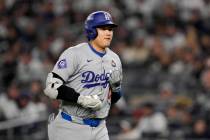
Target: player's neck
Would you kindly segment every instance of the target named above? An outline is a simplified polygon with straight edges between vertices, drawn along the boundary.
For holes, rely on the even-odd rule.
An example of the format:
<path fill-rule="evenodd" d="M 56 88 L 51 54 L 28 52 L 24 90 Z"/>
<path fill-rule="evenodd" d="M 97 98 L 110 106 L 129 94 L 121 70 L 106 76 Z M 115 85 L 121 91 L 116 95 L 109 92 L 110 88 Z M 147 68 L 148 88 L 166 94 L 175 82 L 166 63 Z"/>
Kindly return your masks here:
<path fill-rule="evenodd" d="M 106 48 L 107 47 L 102 47 L 98 45 L 98 44 L 93 41 L 91 41 L 89 42 L 94 49 L 99 52 L 104 53 Z"/>

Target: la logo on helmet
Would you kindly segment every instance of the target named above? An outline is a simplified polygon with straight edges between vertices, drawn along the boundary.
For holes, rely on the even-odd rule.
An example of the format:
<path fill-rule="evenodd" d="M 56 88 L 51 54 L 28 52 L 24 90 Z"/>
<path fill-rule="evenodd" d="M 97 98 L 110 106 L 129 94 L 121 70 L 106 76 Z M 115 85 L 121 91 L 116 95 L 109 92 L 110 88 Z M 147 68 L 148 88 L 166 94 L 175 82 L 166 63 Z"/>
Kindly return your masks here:
<path fill-rule="evenodd" d="M 104 15 L 106 20 L 111 20 L 111 15 L 110 14 L 105 12 Z"/>

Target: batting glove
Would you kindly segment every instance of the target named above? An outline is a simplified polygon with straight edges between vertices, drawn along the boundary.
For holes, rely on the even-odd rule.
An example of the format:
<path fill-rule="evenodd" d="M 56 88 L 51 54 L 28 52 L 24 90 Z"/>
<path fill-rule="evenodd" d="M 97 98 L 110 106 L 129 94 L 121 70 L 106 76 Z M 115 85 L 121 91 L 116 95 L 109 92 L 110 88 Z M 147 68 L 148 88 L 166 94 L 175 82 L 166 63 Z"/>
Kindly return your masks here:
<path fill-rule="evenodd" d="M 89 108 L 93 110 L 95 110 L 95 111 L 100 109 L 102 105 L 102 103 L 98 96 L 96 95 L 90 95 L 84 96 L 86 95 L 80 95 L 78 98 L 77 103 L 84 107 L 85 108 Z"/>

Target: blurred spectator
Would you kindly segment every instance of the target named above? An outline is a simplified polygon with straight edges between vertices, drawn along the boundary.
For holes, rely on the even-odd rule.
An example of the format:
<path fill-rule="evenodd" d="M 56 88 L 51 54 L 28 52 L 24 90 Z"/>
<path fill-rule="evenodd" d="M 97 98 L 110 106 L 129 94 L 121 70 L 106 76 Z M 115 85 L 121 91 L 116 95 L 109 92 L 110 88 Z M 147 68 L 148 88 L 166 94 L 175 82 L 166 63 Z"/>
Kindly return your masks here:
<path fill-rule="evenodd" d="M 183 138 L 188 131 L 190 127 L 192 119 L 190 113 L 185 109 L 181 109 L 180 105 L 171 105 L 173 106 L 169 106 L 168 109 L 166 113 L 167 113 L 168 127 L 169 131 L 169 135 L 168 137 L 172 139 L 176 139 Z"/>
<path fill-rule="evenodd" d="M 201 53 L 202 51 L 202 56 L 205 58 L 209 56 L 210 52 L 210 33 L 206 34 L 203 34 L 200 39 L 201 41 L 201 51 L 202 49 Z"/>
<path fill-rule="evenodd" d="M 22 54 L 21 52 L 20 60 L 17 67 L 17 80 L 24 85 L 26 85 L 32 81 L 33 80 L 39 80 L 43 81 L 45 80 L 44 71 L 42 63 L 38 60 L 34 59 L 31 54 L 31 51 L 29 50 L 23 50 Z"/>
<path fill-rule="evenodd" d="M 198 94 L 196 94 L 196 104 L 197 102 L 200 107 L 201 108 L 197 108 L 198 112 L 199 110 L 201 115 L 202 112 L 202 114 L 207 115 L 206 112 L 206 111 L 210 110 L 210 105 L 209 101 L 210 97 L 209 90 L 210 92 L 210 69 L 207 69 L 203 71 L 201 75 L 201 79 L 199 80 L 201 80 L 202 88 Z"/>
<path fill-rule="evenodd" d="M 12 82 L 16 76 L 17 62 L 17 61 L 14 55 L 12 54 L 14 53 L 11 53 L 12 50 L 9 51 L 9 50 L 6 52 L 5 53 L 2 59 L 3 59 L 2 66 L 1 64 L 1 69 L 2 81 L 1 79 L 2 84 L 1 87 L 2 85 L 5 89 L 8 88 L 8 87 Z"/>
<path fill-rule="evenodd" d="M 20 89 L 17 84 L 14 83 L 10 85 L 7 90 L 6 93 L 1 93 L 0 96 L 0 118 L 5 120 L 9 119 L 13 119 L 18 117 L 20 114 L 20 110 L 19 110 L 17 102 L 20 95 Z"/>
<path fill-rule="evenodd" d="M 138 123 L 136 127 L 132 130 L 128 131 L 125 133 L 120 134 L 118 138 L 121 140 L 122 139 L 134 139 L 145 138 L 149 138 L 160 137 L 158 138 L 165 137 L 167 134 L 167 120 L 163 113 L 155 111 L 155 107 L 154 104 L 150 103 L 145 103 L 142 108 L 143 114 L 144 115 L 140 118 Z"/>
<path fill-rule="evenodd" d="M 197 139 L 201 140 L 202 139 L 210 139 L 210 133 L 207 128 L 207 124 L 208 125 L 205 120 L 201 119 L 198 119 L 197 121 L 196 119 L 193 125 L 192 130 L 186 137 L 186 140 Z"/>
<path fill-rule="evenodd" d="M 209 12 L 210 14 L 210 7 L 209 9 L 210 5 L 210 0 L 203 0 L 204 4 L 204 6 L 202 10 L 202 14 L 203 18 L 209 19 L 208 18 L 210 17 Z"/>
<path fill-rule="evenodd" d="M 163 83 L 162 82 L 160 86 L 159 87 L 159 92 L 160 92 L 156 99 L 155 98 L 156 104 L 156 109 L 161 112 L 165 112 L 169 106 L 175 103 L 176 102 L 175 91 L 174 86 L 171 84 L 173 83 L 167 82 Z"/>
<path fill-rule="evenodd" d="M 30 89 L 29 93 L 31 98 L 31 100 L 36 106 L 38 114 L 39 113 L 41 113 L 46 114 L 47 110 L 47 105 L 50 104 L 46 101 L 48 101 L 47 98 L 46 99 L 44 95 L 43 97 L 43 89 L 42 91 L 43 87 L 41 81 L 32 81 L 32 83 L 30 85 Z"/>
<path fill-rule="evenodd" d="M 28 119 L 29 120 L 37 119 L 41 116 L 47 115 L 47 109 L 45 104 L 40 102 L 32 102 L 30 95 L 30 93 L 28 93 L 25 91 L 23 91 L 20 95 L 17 101 L 19 109 L 20 109 L 19 117 L 22 117 L 29 116 Z"/>
<path fill-rule="evenodd" d="M 122 55 L 122 60 L 128 65 L 142 65 L 148 61 L 148 58 L 150 53 L 149 48 L 145 46 L 145 42 L 146 34 L 142 32 L 143 33 L 134 34 L 134 39 L 132 40 L 132 44 L 125 48 L 123 51 L 121 55 Z M 140 30 L 139 32 L 141 32 Z"/>

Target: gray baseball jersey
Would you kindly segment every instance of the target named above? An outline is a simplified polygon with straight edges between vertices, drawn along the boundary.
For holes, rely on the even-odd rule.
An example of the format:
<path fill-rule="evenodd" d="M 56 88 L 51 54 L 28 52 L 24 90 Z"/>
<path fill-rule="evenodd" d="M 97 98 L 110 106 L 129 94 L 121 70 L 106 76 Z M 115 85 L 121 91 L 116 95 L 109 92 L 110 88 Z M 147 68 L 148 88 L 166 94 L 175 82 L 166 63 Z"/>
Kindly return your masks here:
<path fill-rule="evenodd" d="M 65 80 L 65 85 L 72 88 L 80 94 L 85 95 L 95 95 L 95 94 L 99 96 L 103 104 L 101 109 L 97 111 L 92 110 L 84 108 L 77 104 L 65 101 L 62 101 L 61 108 L 71 115 L 80 117 L 99 118 L 103 118 L 107 117 L 110 108 L 111 102 L 111 93 L 108 80 L 110 75 L 110 71 L 118 70 L 122 71 L 121 62 L 117 54 L 116 54 L 108 48 L 106 48 L 106 52 L 103 54 L 95 50 L 90 44 L 86 43 L 82 43 L 75 46 L 69 48 L 62 53 L 59 59 L 55 65 L 52 72 L 57 74 Z"/>

